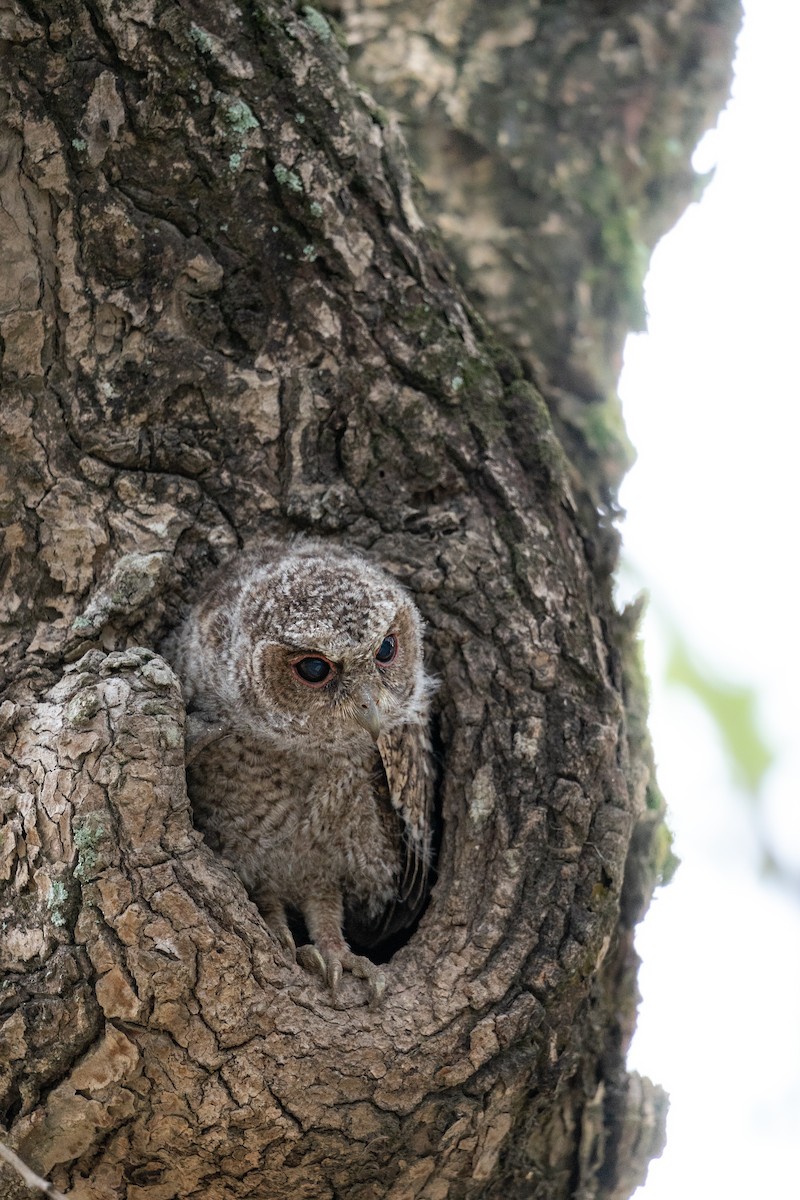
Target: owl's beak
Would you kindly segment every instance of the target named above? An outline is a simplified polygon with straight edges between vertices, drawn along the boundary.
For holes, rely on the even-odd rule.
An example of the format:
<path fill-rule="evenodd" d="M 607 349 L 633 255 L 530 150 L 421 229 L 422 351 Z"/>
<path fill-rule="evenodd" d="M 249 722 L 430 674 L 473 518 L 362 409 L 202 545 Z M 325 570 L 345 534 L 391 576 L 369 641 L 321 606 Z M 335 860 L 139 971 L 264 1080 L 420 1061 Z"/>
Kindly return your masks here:
<path fill-rule="evenodd" d="M 364 689 L 356 699 L 354 715 L 356 720 L 370 733 L 374 741 L 377 741 L 381 731 L 381 721 L 379 712 L 372 696 L 368 690 Z"/>

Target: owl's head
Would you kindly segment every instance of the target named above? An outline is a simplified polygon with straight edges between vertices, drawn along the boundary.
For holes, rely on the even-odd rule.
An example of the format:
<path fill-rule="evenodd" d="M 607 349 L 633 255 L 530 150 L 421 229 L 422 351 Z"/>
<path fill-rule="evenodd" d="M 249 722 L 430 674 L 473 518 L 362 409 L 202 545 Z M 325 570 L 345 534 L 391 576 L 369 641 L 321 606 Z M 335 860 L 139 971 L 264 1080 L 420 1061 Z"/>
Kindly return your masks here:
<path fill-rule="evenodd" d="M 429 688 L 423 666 L 420 616 L 410 597 L 394 579 L 356 554 L 319 543 L 303 542 L 286 547 L 264 546 L 254 555 L 244 555 L 198 608 L 193 643 L 206 645 L 201 680 L 191 664 L 197 660 L 196 650 L 188 660 L 191 689 L 202 707 L 218 707 L 213 692 L 229 710 L 226 715 L 282 747 L 329 753 L 352 750 L 354 743 L 369 744 L 379 733 L 424 716 Z"/>

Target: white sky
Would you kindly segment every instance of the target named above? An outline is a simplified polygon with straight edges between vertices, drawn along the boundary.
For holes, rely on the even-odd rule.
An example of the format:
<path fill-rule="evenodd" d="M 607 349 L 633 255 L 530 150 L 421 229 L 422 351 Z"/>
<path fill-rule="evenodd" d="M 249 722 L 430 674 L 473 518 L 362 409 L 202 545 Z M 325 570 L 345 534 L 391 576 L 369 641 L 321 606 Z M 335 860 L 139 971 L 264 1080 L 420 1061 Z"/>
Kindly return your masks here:
<path fill-rule="evenodd" d="M 745 799 L 737 792 L 709 718 L 685 693 L 664 688 L 665 638 L 656 613 L 665 613 L 717 674 L 758 689 L 763 732 L 778 754 L 765 794 L 771 836 L 784 860 L 800 872 L 800 655 L 798 590 L 800 539 L 800 300 L 800 103 L 800 4 L 793 0 L 750 0 L 739 48 L 733 100 L 694 160 L 700 170 L 718 162 L 714 182 L 655 252 L 646 287 L 650 335 L 629 339 L 621 389 L 626 421 L 640 459 L 623 487 L 625 551 L 654 598 L 644 637 L 653 690 L 651 728 L 681 867 L 671 886 L 660 891 L 637 937 L 644 1001 L 629 1064 L 667 1086 L 672 1098 L 667 1149 L 636 1200 L 796 1200 L 800 1195 L 800 894 L 765 883 L 758 875 Z"/>

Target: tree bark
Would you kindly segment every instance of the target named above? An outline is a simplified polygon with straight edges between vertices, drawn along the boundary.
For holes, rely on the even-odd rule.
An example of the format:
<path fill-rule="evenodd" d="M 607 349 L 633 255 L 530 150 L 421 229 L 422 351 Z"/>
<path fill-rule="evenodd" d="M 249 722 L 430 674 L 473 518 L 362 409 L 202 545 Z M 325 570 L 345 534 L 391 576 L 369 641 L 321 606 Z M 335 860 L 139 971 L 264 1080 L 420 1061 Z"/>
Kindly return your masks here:
<path fill-rule="evenodd" d="M 338 36 L 318 10 L 265 1 L 242 5 L 49 1 L 1 11 L 5 54 L 0 190 L 4 569 L 0 922 L 0 1115 L 8 1142 L 27 1164 L 77 1200 L 270 1198 L 627 1197 L 663 1143 L 664 1093 L 624 1067 L 637 1001 L 632 931 L 670 854 L 643 723 L 632 616 L 617 614 L 609 591 L 617 536 L 595 509 L 599 478 L 570 443 L 571 466 L 534 378 L 534 357 L 562 432 L 557 364 L 572 379 L 576 346 L 536 326 L 522 366 L 462 295 L 445 254 L 421 221 L 404 143 L 392 119 L 352 83 Z M 211 568 L 237 546 L 306 530 L 360 547 L 409 585 L 426 619 L 430 663 L 440 682 L 435 712 L 441 834 L 436 885 L 418 930 L 390 957 L 384 1006 L 368 1010 L 356 980 L 345 980 L 341 1009 L 275 945 L 239 881 L 193 831 L 183 762 L 185 717 L 178 680 L 156 650 Z M 577 32 L 590 9 L 595 33 L 652 5 L 544 5 Z M 727 2 L 694 52 L 702 62 L 728 63 L 737 7 Z M 547 287 L 530 277 L 532 303 L 568 312 L 577 284 L 555 259 Z M 549 148 L 551 173 L 579 154 L 568 128 Z M 707 115 L 723 98 L 721 67 L 696 105 Z M 610 95 L 593 97 L 598 127 L 620 119 Z M 621 298 L 611 285 L 610 340 L 622 336 Z M 24 1185 L 0 1167 L 0 1197 L 27 1196 Z M 562 109 L 550 101 L 538 115 L 543 129 L 558 130 Z M 560 78 L 568 57 L 545 58 L 537 70 Z M 670 61 L 652 50 L 669 94 Z"/>
<path fill-rule="evenodd" d="M 401 115 L 409 146 L 425 187 L 426 211 L 442 233 L 470 296 L 516 351 L 546 397 L 562 443 L 575 464 L 572 484 L 596 506 L 616 511 L 616 488 L 634 456 L 622 424 L 615 390 L 626 334 L 646 327 L 642 285 L 652 247 L 701 189 L 689 160 L 701 134 L 713 124 L 730 86 L 732 46 L 741 15 L 738 0 L 618 3 L 577 0 L 559 3 L 506 0 L 501 5 L 465 0 L 343 0 L 329 5 L 343 20 L 353 51 L 353 69 L 380 101 Z"/>

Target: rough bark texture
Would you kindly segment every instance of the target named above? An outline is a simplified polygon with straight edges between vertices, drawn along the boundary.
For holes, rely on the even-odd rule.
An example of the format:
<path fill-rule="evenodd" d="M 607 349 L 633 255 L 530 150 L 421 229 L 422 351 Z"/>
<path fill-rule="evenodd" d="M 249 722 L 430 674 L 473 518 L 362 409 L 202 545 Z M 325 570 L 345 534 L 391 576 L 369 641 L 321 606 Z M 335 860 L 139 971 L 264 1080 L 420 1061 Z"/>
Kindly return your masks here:
<path fill-rule="evenodd" d="M 703 185 L 690 167 L 690 156 L 702 132 L 711 126 L 729 87 L 732 43 L 740 19 L 739 2 L 639 0 L 635 2 L 505 0 L 501 5 L 472 0 L 343 0 L 329 6 L 342 20 L 353 49 L 353 69 L 380 101 L 399 114 L 428 199 L 424 210 L 432 216 L 460 268 L 461 279 L 490 322 L 514 345 L 529 373 L 546 395 L 559 435 L 574 464 L 573 486 L 599 507 L 614 509 L 616 488 L 633 455 L 622 425 L 615 391 L 625 336 L 645 326 L 642 285 L 652 247 Z"/>
<path fill-rule="evenodd" d="M 627 1197 L 663 1140 L 664 1095 L 623 1065 L 637 1005 L 632 934 L 664 857 L 660 802 L 651 778 L 627 620 L 614 613 L 608 576 L 615 541 L 584 500 L 577 511 L 570 469 L 540 393 L 465 301 L 416 211 L 405 147 L 391 119 L 351 83 L 343 50 L 318 11 L 275 2 L 234 5 L 62 0 L 0 11 L 5 47 L 0 191 L 4 570 L 0 922 L 0 1115 L 9 1143 L 29 1164 L 79 1200 L 263 1198 Z M 240 884 L 194 833 L 185 789 L 182 700 L 176 678 L 155 650 L 214 562 L 260 535 L 309 529 L 363 548 L 410 586 L 427 620 L 431 666 L 441 680 L 436 715 L 442 833 L 437 885 L 418 931 L 387 963 L 388 999 L 377 1012 L 364 1008 L 357 981 L 347 981 L 341 1011 L 304 972 L 287 966 Z M 531 302 L 552 313 L 526 347 L 548 378 L 574 378 L 576 338 L 550 339 L 581 290 L 554 257 L 547 286 L 530 277 Z M 547 96 L 529 154 L 546 144 L 552 177 L 579 157 L 557 90 L 571 56 L 548 42 L 536 71 Z M 653 6 L 565 4 L 540 9 L 563 27 L 611 29 Z M 694 48 L 724 78 L 737 6 L 727 2 L 706 18 L 719 34 Z M 619 116 L 613 76 L 590 101 L 596 130 L 615 127 Z M 675 75 L 666 49 L 652 59 L 665 95 L 698 79 Z M 621 337 L 625 298 L 612 288 L 604 346 Z M 13 1200 L 26 1189 L 0 1170 L 0 1196 Z M 704 112 L 723 99 L 717 82 L 696 101 Z M 664 225 L 664 206 L 651 196 L 650 231 Z M 589 464 L 584 493 L 598 492 Z M 697 6 L 675 5 L 676 22 Z"/>

